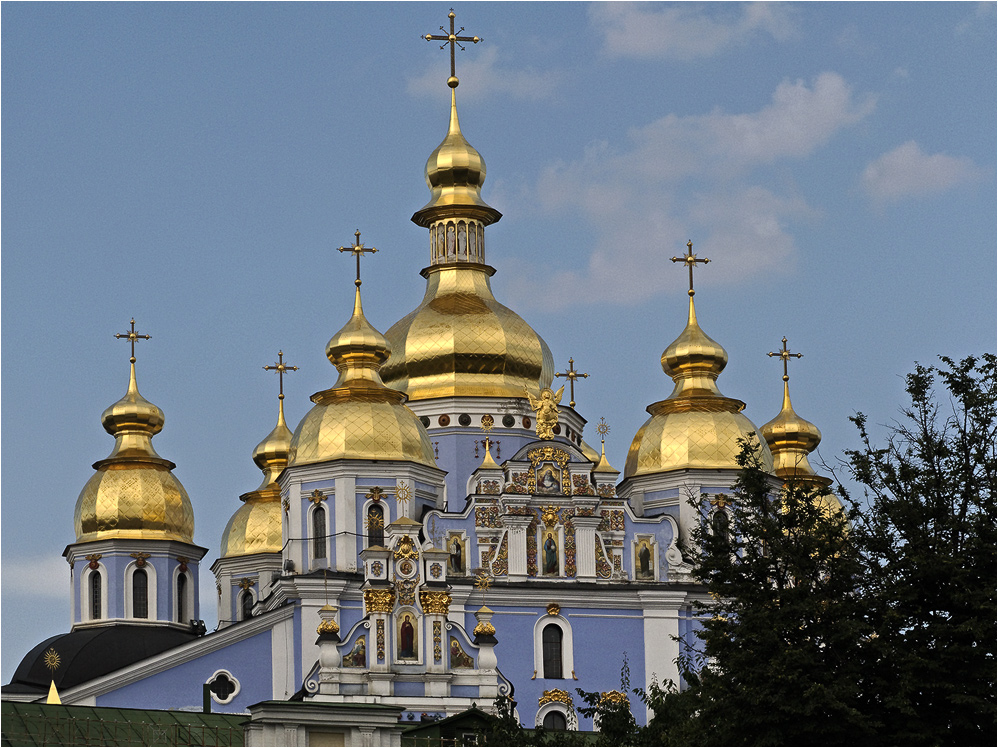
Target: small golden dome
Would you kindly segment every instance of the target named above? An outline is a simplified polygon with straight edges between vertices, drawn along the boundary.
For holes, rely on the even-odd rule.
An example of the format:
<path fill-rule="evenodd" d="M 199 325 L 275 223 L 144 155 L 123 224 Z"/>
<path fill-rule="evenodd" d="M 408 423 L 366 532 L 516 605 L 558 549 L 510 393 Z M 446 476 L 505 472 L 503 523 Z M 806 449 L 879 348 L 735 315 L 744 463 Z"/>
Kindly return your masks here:
<path fill-rule="evenodd" d="M 222 534 L 221 552 L 222 558 L 260 553 L 280 553 L 283 547 L 281 506 L 279 498 L 248 497 L 229 520 Z"/>
<path fill-rule="evenodd" d="M 406 393 L 411 400 L 456 396 L 523 397 L 524 388 L 535 391 L 551 386 L 554 372 L 553 356 L 545 341 L 520 316 L 494 299 L 489 280 L 492 269 L 481 265 L 444 265 L 426 268 L 427 290 L 419 307 L 390 328 L 386 335 L 394 353 L 381 372 L 386 384 Z"/>
<path fill-rule="evenodd" d="M 727 355 L 723 348 L 704 333 L 697 322 L 694 300 L 690 295 L 687 326 L 676 340 L 668 346 L 662 356 L 662 368 L 675 382 L 673 393 L 666 399 L 650 405 L 647 409 L 651 416 L 636 434 L 629 449 L 624 472 L 625 478 L 680 469 L 738 469 L 737 458 L 741 451 L 740 441 L 758 433 L 753 423 L 741 413 L 746 405 L 741 401 L 723 396 L 716 385 L 716 379 L 727 363 Z M 760 441 L 760 455 L 765 471 L 772 471 L 772 457 L 766 444 Z"/>
<path fill-rule="evenodd" d="M 277 478 L 287 465 L 292 436 L 292 434 L 285 421 L 283 399 L 279 401 L 279 412 L 277 425 L 256 447 L 252 454 L 253 461 L 264 473 L 263 481 L 258 490 L 275 485 Z"/>
<path fill-rule="evenodd" d="M 292 435 L 284 419 L 283 399 L 279 399 L 278 423 L 271 432 L 253 451 L 253 460 L 264 473 L 262 484 L 255 490 L 242 495 L 240 499 L 244 502 L 229 520 L 222 534 L 221 555 L 227 557 L 261 553 L 279 553 L 283 548 L 280 490 L 276 482 L 279 475 L 287 465 Z"/>
<path fill-rule="evenodd" d="M 462 215 L 468 214 L 467 208 L 474 208 L 473 213 L 487 223 L 495 222 L 502 216 L 482 199 L 481 190 L 486 178 L 486 164 L 480 153 L 466 140 L 461 131 L 456 104 L 456 92 L 452 87 L 449 129 L 444 139 L 427 160 L 424 176 L 431 193 L 430 201 L 412 216 L 412 221 L 426 228 L 452 206 L 460 206 Z"/>
<path fill-rule="evenodd" d="M 314 394 L 311 399 L 316 404 L 299 424 L 291 440 L 289 465 L 300 465 L 336 459 L 367 459 L 409 461 L 436 467 L 432 446 L 419 418 L 404 404 L 405 395 L 385 386 L 378 371 L 392 350 L 383 337 L 367 321 L 363 313 L 358 285 L 352 318 L 327 344 L 326 355 L 339 371 L 339 378 L 332 388 Z"/>
<path fill-rule="evenodd" d="M 85 485 L 78 498 L 74 515 L 77 542 L 116 538 L 162 539 L 193 543 L 194 519 L 193 509 L 186 491 L 171 471 L 175 465 L 157 455 L 151 443 L 152 436 L 162 430 L 165 419 L 162 411 L 140 395 L 137 387 L 134 358 L 131 360 L 128 390 L 125 396 L 104 411 L 101 421 L 104 427 L 115 439 L 115 445 L 110 456 L 93 464 L 96 472 Z"/>
<path fill-rule="evenodd" d="M 784 381 L 784 395 L 782 409 L 778 415 L 760 428 L 760 432 L 769 446 L 773 456 L 775 475 L 781 478 L 808 477 L 817 475 L 808 461 L 808 454 L 817 447 L 821 439 L 821 433 L 815 425 L 797 415 L 791 404 L 788 381 Z"/>

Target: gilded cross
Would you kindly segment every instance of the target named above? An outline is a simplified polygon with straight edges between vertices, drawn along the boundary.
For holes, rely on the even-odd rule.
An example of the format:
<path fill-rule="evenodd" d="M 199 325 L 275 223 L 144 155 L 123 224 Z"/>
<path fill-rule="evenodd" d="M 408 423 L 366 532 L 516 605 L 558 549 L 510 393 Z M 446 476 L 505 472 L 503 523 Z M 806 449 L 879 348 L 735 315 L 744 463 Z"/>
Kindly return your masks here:
<path fill-rule="evenodd" d="M 787 348 L 787 337 L 782 337 L 782 349 L 777 352 L 769 352 L 767 355 L 771 357 L 777 356 L 781 358 L 783 363 L 783 381 L 789 381 L 788 370 L 787 364 L 790 357 L 802 358 L 802 353 L 791 353 Z"/>
<path fill-rule="evenodd" d="M 379 250 L 373 247 L 366 247 L 360 241 L 361 231 L 355 230 L 355 244 L 349 247 L 343 246 L 339 247 L 337 251 L 344 252 L 349 252 L 355 256 L 356 260 L 356 276 L 355 285 L 359 287 L 361 285 L 360 272 L 360 259 L 363 254 L 368 253 L 375 253 Z"/>
<path fill-rule="evenodd" d="M 144 339 L 148 340 L 152 336 L 137 333 L 135 330 L 135 321 L 132 317 L 130 330 L 126 333 L 113 335 L 117 339 L 127 339 L 131 345 L 131 352 L 130 363 L 136 363 L 134 346 L 137 339 Z"/>
<path fill-rule="evenodd" d="M 455 13 L 451 8 L 448 16 L 450 24 L 449 32 L 442 26 L 438 27 L 447 35 L 436 35 L 428 34 L 421 37 L 428 41 L 444 41 L 440 48 L 444 49 L 449 43 L 450 47 L 450 77 L 447 84 L 452 88 L 456 88 L 459 82 L 456 76 L 455 59 L 455 46 L 460 47 L 464 52 L 465 48 L 460 42 L 470 42 L 476 44 L 483 40 L 479 37 L 457 36 L 465 30 L 463 26 L 455 32 Z"/>
<path fill-rule="evenodd" d="M 574 370 L 574 359 L 570 358 L 569 366 L 567 371 L 563 373 L 556 373 L 555 377 L 565 377 L 568 379 L 570 386 L 570 407 L 574 408 L 576 404 L 574 400 L 574 385 L 577 379 L 582 378 L 588 378 L 589 374 L 587 373 L 581 373 Z"/>
<path fill-rule="evenodd" d="M 380 502 L 383 496 L 385 495 L 383 491 L 379 486 L 374 486 L 376 487 L 371 488 L 370 492 L 365 495 L 365 498 L 372 501 L 376 503 Z"/>
<path fill-rule="evenodd" d="M 287 365 L 283 360 L 283 351 L 279 349 L 279 360 L 272 366 L 264 366 L 263 369 L 268 371 L 272 370 L 277 372 L 279 376 L 279 399 L 284 400 L 283 387 L 283 377 L 286 372 L 297 371 L 299 367 Z"/>
<path fill-rule="evenodd" d="M 699 258 L 692 252 L 692 240 L 687 243 L 688 253 L 682 257 L 672 257 L 670 261 L 677 262 L 683 262 L 687 266 L 689 273 L 689 289 L 688 293 L 691 298 L 696 293 L 694 292 L 693 273 L 696 263 L 701 263 L 706 264 L 711 261 L 707 258 Z"/>
<path fill-rule="evenodd" d="M 321 490 L 315 489 L 308 497 L 310 502 L 317 504 L 322 501 L 325 501 L 327 497 Z"/>
<path fill-rule="evenodd" d="M 718 493 L 714 499 L 709 499 L 709 504 L 720 509 L 723 509 L 728 506 L 732 505 L 733 502 L 723 493 Z"/>

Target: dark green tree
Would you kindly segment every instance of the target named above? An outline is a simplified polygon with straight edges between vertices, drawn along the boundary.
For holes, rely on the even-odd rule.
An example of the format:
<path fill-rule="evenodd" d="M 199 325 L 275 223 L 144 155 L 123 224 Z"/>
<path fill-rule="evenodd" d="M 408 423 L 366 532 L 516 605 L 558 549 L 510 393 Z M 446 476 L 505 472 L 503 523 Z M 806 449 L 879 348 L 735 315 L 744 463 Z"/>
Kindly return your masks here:
<path fill-rule="evenodd" d="M 702 520 L 692 533 L 698 552 L 689 554 L 695 575 L 705 584 L 708 595 L 701 605 L 703 652 L 688 652 L 681 663 L 688 686 L 683 693 L 663 688 L 652 698 L 662 742 L 737 745 L 843 745 L 863 743 L 874 735 L 876 726 L 863 710 L 862 686 L 868 630 L 864 612 L 853 592 L 862 570 L 861 558 L 850 538 L 848 516 L 837 508 L 830 508 L 825 487 L 816 481 L 791 481 L 780 487 L 761 467 L 757 443 L 745 442 L 738 462 L 742 467 L 731 507 L 712 507 L 695 499 Z M 660 718 L 660 709 L 668 713 L 671 724 Z"/>
<path fill-rule="evenodd" d="M 869 710 L 883 723 L 883 741 L 901 744 L 956 745 L 992 744 L 996 733 L 995 690 L 996 598 L 996 358 L 991 354 L 956 362 L 942 356 L 942 367 L 919 367 L 905 380 L 911 403 L 902 409 L 902 418 L 887 428 L 886 446 L 874 446 L 863 414 L 855 416 L 863 448 L 846 453 L 850 472 L 863 489 L 864 511 L 854 530 L 854 539 L 862 548 L 866 567 L 860 590 L 874 632 L 876 667 L 871 670 Z"/>

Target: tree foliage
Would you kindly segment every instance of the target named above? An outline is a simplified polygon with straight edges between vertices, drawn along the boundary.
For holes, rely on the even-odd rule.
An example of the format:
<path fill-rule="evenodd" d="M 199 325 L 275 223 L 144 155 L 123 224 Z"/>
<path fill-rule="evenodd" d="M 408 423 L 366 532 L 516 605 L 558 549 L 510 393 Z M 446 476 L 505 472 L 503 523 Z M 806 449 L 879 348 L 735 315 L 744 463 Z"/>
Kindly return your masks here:
<path fill-rule="evenodd" d="M 838 488 L 850 509 L 839 509 L 819 482 L 808 478 L 780 485 L 761 468 L 756 445 L 746 442 L 739 460 L 742 468 L 730 507 L 691 499 L 700 516 L 687 557 L 707 593 L 699 608 L 702 623 L 698 646 L 684 650 L 679 661 L 684 688 L 669 682 L 631 691 L 655 713 L 649 725 L 637 726 L 628 703 L 579 690 L 583 715 L 597 718 L 604 732 L 596 737 L 520 729 L 509 708 L 500 738 L 521 745 L 968 745 L 993 744 L 995 732 L 996 542 L 996 357 L 989 354 L 956 362 L 943 356 L 940 367 L 919 367 L 905 380 L 910 403 L 887 429 L 886 446 L 875 446 L 862 413 L 852 418 L 859 430 L 860 448 L 846 453 L 846 467 L 863 494 L 854 501 Z M 620 692 L 630 688 L 625 659 Z"/>
<path fill-rule="evenodd" d="M 955 362 L 943 356 L 941 368 L 919 366 L 905 380 L 911 403 L 902 410 L 902 420 L 891 426 L 885 447 L 874 446 L 862 413 L 855 417 L 863 448 L 846 453 L 851 474 L 862 486 L 867 507 L 853 533 L 864 554 L 865 570 L 858 592 L 866 604 L 874 631 L 877 668 L 870 706 L 883 722 L 883 735 L 891 741 L 906 744 L 968 745 L 993 742 L 995 733 L 996 549 L 996 374 L 994 354 Z M 941 388 L 949 397 L 942 403 L 935 393 Z"/>

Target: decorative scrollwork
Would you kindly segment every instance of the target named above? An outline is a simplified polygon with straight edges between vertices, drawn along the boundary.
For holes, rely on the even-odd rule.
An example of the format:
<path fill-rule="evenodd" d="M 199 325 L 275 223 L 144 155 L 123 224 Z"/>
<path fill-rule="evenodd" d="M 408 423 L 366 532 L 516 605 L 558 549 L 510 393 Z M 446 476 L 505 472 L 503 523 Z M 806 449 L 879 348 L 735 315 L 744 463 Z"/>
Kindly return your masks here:
<path fill-rule="evenodd" d="M 538 702 L 538 706 L 542 706 L 545 704 L 555 702 L 562 703 L 570 707 L 574 708 L 572 697 L 567 691 L 560 689 L 550 689 L 544 691 Z"/>
<path fill-rule="evenodd" d="M 415 548 L 412 538 L 408 536 L 402 536 L 399 541 L 394 552 L 394 556 L 396 560 L 403 559 L 418 560 L 419 554 Z"/>

